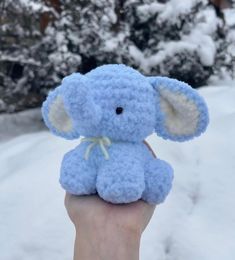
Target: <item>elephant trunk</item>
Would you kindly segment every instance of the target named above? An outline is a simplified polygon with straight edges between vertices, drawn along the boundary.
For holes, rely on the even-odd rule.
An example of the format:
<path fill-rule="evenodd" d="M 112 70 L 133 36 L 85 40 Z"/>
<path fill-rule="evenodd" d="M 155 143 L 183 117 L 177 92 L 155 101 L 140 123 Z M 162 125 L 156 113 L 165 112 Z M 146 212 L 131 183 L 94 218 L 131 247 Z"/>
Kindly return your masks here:
<path fill-rule="evenodd" d="M 68 112 L 71 117 L 78 125 L 83 124 L 81 125 L 97 126 L 99 123 L 101 119 L 101 115 L 100 106 L 96 105 L 91 94 L 91 92 L 88 86 L 90 85 L 86 82 L 87 80 L 82 76 L 79 77 L 81 78 L 75 78 L 72 82 L 70 79 L 69 84 L 69 92 L 68 89 L 64 92 L 64 96 L 65 108 L 66 106 Z"/>

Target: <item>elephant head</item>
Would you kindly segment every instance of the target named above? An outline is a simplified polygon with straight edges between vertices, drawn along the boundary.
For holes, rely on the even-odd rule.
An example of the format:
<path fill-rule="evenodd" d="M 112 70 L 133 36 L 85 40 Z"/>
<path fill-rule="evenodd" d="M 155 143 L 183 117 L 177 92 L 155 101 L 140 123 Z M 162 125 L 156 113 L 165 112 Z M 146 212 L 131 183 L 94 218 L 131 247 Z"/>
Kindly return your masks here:
<path fill-rule="evenodd" d="M 72 139 L 77 138 L 81 135 L 88 137 L 98 137 L 105 136 L 114 141 L 128 141 L 133 142 L 140 141 L 155 131 L 161 137 L 175 141 L 185 141 L 199 135 L 204 132 L 208 124 L 208 112 L 207 107 L 202 97 L 193 89 L 187 84 L 174 79 L 163 77 L 147 77 L 135 70 L 122 64 L 118 65 L 104 65 L 99 67 L 84 75 L 77 73 L 71 75 L 64 78 L 61 85 L 49 94 L 45 102 L 43 103 L 42 112 L 44 120 L 49 129 L 55 134 L 68 139 Z"/>

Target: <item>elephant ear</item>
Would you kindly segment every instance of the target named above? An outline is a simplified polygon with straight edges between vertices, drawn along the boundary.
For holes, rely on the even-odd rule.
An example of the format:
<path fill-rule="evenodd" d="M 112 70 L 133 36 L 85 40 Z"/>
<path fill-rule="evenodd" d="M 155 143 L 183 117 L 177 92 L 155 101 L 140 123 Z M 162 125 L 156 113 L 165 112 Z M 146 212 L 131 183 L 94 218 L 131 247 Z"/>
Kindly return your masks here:
<path fill-rule="evenodd" d="M 79 138 L 79 134 L 76 130 L 74 121 L 70 115 L 68 110 L 66 107 L 66 103 L 65 98 L 67 94 L 70 83 L 71 85 L 76 79 L 76 73 L 69 76 L 63 79 L 62 84 L 53 91 L 50 92 L 47 98 L 43 103 L 42 108 L 42 115 L 45 123 L 52 133 L 58 136 L 62 137 L 66 139 L 72 139 Z"/>
<path fill-rule="evenodd" d="M 157 134 L 165 139 L 169 139 L 173 141 L 186 141 L 198 136 L 205 131 L 209 121 L 208 109 L 204 100 L 198 93 L 197 91 L 187 84 L 183 82 L 165 77 L 148 77 L 151 84 L 156 91 L 156 97 L 157 115 L 155 129 Z"/>

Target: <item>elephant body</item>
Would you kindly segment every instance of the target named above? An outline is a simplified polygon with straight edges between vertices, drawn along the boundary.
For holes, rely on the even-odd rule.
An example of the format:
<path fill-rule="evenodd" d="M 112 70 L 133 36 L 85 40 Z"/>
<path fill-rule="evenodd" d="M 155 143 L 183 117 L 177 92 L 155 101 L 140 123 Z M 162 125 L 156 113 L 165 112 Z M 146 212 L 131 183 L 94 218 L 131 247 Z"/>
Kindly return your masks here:
<path fill-rule="evenodd" d="M 105 200 L 114 203 L 127 203 L 141 199 L 146 201 L 151 204 L 155 204 L 163 202 L 171 188 L 173 177 L 173 170 L 169 164 L 162 160 L 154 158 L 152 154 L 144 143 L 138 143 L 116 142 L 112 143 L 108 149 L 109 156 L 109 160 L 106 160 L 98 144 L 93 148 L 89 156 L 88 160 L 84 160 L 84 155 L 90 142 L 84 142 L 79 145 L 73 150 L 64 155 L 61 168 L 60 182 L 63 188 L 72 194 L 78 195 L 97 194 Z"/>
<path fill-rule="evenodd" d="M 79 73 L 74 73 L 64 78 L 59 86 L 49 94 L 42 107 L 42 113 L 44 121 L 53 134 L 68 139 L 75 139 L 85 135 L 86 140 L 73 150 L 65 155 L 62 164 L 60 182 L 63 188 L 68 192 L 79 195 L 98 193 L 104 200 L 115 203 L 126 203 L 142 199 L 150 203 L 157 204 L 163 202 L 170 190 L 173 177 L 173 170 L 169 164 L 161 160 L 154 158 L 142 141 L 154 132 L 159 136 L 165 139 L 181 142 L 190 140 L 198 136 L 205 131 L 209 121 L 207 106 L 204 100 L 192 87 L 185 83 L 177 80 L 159 76 L 146 76 L 132 68 L 121 64 L 110 64 L 101 66 L 83 75 Z M 106 140 L 106 144 L 99 143 L 101 139 Z M 92 144 L 92 140 L 99 141 Z"/>

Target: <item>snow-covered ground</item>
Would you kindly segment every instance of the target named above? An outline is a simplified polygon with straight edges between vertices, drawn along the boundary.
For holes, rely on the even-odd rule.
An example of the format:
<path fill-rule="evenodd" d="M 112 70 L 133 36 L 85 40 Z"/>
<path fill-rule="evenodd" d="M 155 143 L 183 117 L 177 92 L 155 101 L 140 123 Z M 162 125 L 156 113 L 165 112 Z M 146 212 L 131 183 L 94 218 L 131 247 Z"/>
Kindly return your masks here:
<path fill-rule="evenodd" d="M 41 130 L 45 130 L 46 128 L 43 122 L 41 114 L 41 109 L 37 108 L 35 109 L 31 109 L 24 111 L 16 113 L 10 114 L 1 114 L 0 119 L 0 142 L 3 142 L 13 138 L 13 137 L 21 134 L 24 133 L 24 134 L 33 132 L 37 132 Z"/>
<path fill-rule="evenodd" d="M 174 166 L 175 172 L 174 187 L 166 202 L 157 208 L 151 222 L 143 236 L 141 247 L 141 260 L 235 260 L 235 131 L 235 88 L 229 87 L 211 87 L 199 90 L 206 99 L 210 110 L 211 122 L 207 132 L 199 138 L 187 143 L 176 143 L 164 141 L 154 135 L 148 138 L 158 156 L 168 161 Z M 0 260 L 13 260 L 17 259 L 30 260 L 46 260 L 50 259 L 63 260 L 72 260 L 74 229 L 67 216 L 63 204 L 64 193 L 58 183 L 59 167 L 63 154 L 76 145 L 78 141 L 66 141 L 53 136 L 47 131 L 24 135 L 0 144 Z"/>

